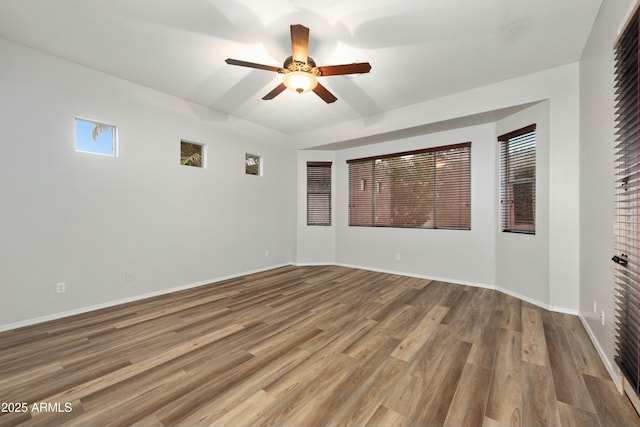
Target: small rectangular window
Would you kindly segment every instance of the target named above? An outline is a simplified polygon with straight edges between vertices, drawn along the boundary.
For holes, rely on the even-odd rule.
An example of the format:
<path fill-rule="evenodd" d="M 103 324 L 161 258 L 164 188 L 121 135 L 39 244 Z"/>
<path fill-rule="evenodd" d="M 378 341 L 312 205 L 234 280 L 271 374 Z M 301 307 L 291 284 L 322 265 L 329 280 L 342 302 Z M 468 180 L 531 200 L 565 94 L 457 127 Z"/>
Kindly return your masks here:
<path fill-rule="evenodd" d="M 500 143 L 501 169 L 501 225 L 502 231 L 535 234 L 536 190 L 536 124 L 497 137 Z"/>
<path fill-rule="evenodd" d="M 307 225 L 327 226 L 331 226 L 331 174 L 332 162 L 307 162 Z"/>
<path fill-rule="evenodd" d="M 245 158 L 245 173 L 249 175 L 262 176 L 262 165 L 261 156 L 253 154 L 246 153 Z"/>
<path fill-rule="evenodd" d="M 180 148 L 180 163 L 181 165 L 197 167 L 204 168 L 204 161 L 205 157 L 204 146 L 201 144 L 184 141 L 181 141 Z"/>
<path fill-rule="evenodd" d="M 115 126 L 99 122 L 79 118 L 75 118 L 75 147 L 76 151 L 81 152 L 105 155 L 115 157 L 117 154 L 117 130 Z"/>

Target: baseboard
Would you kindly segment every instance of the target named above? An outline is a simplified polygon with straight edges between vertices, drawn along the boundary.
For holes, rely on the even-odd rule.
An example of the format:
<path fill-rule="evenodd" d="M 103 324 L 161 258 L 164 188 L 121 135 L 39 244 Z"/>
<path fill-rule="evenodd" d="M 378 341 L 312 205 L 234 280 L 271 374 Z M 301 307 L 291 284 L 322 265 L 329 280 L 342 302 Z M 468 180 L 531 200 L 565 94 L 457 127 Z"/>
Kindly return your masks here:
<path fill-rule="evenodd" d="M 303 267 L 320 266 L 331 266 L 336 265 L 338 264 L 327 262 L 317 262 L 309 263 L 305 262 L 299 263 L 301 262 L 296 262 L 291 264 L 291 265 L 299 267 Z"/>
<path fill-rule="evenodd" d="M 595 348 L 598 354 L 609 374 L 612 380 L 620 393 L 623 393 L 623 389 L 624 387 L 623 382 L 617 368 L 607 356 L 601 346 L 592 330 L 583 315 L 579 312 L 578 316 L 583 326 Z"/>
<path fill-rule="evenodd" d="M 481 288 L 494 289 L 496 288 L 491 285 L 463 281 L 455 279 L 410 273 L 399 271 L 384 269 L 375 268 L 367 266 L 363 266 L 341 263 L 335 263 L 334 265 L 350 268 L 359 269 L 382 273 L 398 275 L 408 277 L 424 279 L 436 281 L 441 281 L 456 284 Z"/>
<path fill-rule="evenodd" d="M 578 310 L 555 306 L 539 301 L 508 289 L 496 286 L 495 289 L 498 291 L 514 297 L 536 306 L 550 311 L 566 314 L 574 315 L 578 316 L 579 312 Z"/>
<path fill-rule="evenodd" d="M 585 317 L 581 313 L 578 316 L 582 324 L 604 365 L 617 389 L 620 394 L 625 394 L 638 414 L 640 414 L 640 399 L 631 385 L 621 373 L 619 368 L 609 359 L 596 338 Z"/>
<path fill-rule="evenodd" d="M 632 404 L 637 413 L 640 415 L 640 399 L 637 395 L 631 384 L 625 379 L 627 378 L 622 378 L 622 379 L 624 391 Z"/>
<path fill-rule="evenodd" d="M 463 281 L 457 279 L 442 277 L 430 276 L 410 273 L 385 269 L 379 269 L 366 266 L 362 266 L 350 264 L 336 263 L 335 265 L 351 268 L 354 268 L 384 273 L 437 281 L 441 281 L 449 283 L 480 288 L 491 289 L 496 290 L 547 310 L 566 314 L 579 315 L 577 310 L 560 307 L 552 306 L 543 302 L 539 301 L 513 291 L 493 285 L 475 282 Z"/>
<path fill-rule="evenodd" d="M 6 331 L 72 316 L 115 306 L 122 304 L 138 301 L 158 296 L 211 284 L 231 279 L 291 265 L 291 263 L 285 263 L 243 272 L 219 277 L 194 283 L 179 286 L 143 294 L 103 303 L 48 315 L 8 324 L 0 325 L 0 332 Z"/>

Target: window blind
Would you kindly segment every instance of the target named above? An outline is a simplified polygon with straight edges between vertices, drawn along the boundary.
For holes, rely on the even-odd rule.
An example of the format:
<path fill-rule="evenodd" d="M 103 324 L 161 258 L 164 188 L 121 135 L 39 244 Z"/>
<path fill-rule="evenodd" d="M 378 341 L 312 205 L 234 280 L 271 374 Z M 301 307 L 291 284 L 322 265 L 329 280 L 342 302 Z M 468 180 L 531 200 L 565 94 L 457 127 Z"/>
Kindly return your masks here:
<path fill-rule="evenodd" d="M 307 225 L 331 226 L 331 174 L 332 162 L 307 162 Z"/>
<path fill-rule="evenodd" d="M 471 142 L 459 144 L 357 159 L 348 160 L 350 197 L 349 208 L 349 225 L 355 226 L 462 229 L 470 229 L 470 198 L 471 188 L 470 165 Z"/>
<path fill-rule="evenodd" d="M 501 165 L 500 169 L 501 227 L 502 231 L 535 234 L 536 190 L 536 124 L 499 136 Z"/>
<path fill-rule="evenodd" d="M 638 395 L 640 390 L 640 363 L 639 358 L 640 336 L 640 269 L 638 261 L 638 252 L 640 225 L 638 194 L 639 175 L 638 170 L 639 155 L 638 90 L 638 55 L 639 43 L 638 18 L 637 13 L 616 45 L 615 55 L 616 135 L 615 160 L 616 235 L 616 256 L 612 259 L 616 262 L 615 277 L 616 299 L 616 362 L 634 390 Z"/>

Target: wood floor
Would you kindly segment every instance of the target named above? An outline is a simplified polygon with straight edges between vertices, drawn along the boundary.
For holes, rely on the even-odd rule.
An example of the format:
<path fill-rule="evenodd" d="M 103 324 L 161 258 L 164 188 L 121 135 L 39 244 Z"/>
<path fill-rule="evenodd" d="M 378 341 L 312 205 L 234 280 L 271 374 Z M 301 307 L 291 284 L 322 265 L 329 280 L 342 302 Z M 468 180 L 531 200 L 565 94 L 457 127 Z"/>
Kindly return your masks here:
<path fill-rule="evenodd" d="M 327 426 L 640 426 L 640 420 L 625 397 L 617 392 L 577 317 L 552 313 L 495 291 L 332 266 L 328 267 L 285 267 L 225 282 L 7 332 L 0 334 L 0 426 Z"/>

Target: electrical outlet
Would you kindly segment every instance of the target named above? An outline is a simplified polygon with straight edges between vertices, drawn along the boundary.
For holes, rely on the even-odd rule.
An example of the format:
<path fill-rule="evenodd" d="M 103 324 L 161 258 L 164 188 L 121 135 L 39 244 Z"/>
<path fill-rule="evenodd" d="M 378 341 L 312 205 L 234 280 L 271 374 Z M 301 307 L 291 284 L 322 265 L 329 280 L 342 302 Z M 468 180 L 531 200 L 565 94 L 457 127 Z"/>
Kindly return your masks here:
<path fill-rule="evenodd" d="M 400 254 L 398 253 L 395 254 L 395 259 L 398 260 L 402 259 L 401 258 Z"/>
<path fill-rule="evenodd" d="M 129 282 L 133 281 L 133 273 L 130 271 L 126 271 L 125 274 L 125 279 L 128 283 Z"/>
<path fill-rule="evenodd" d="M 269 250 L 265 250 L 265 257 L 268 257 L 270 253 L 270 251 Z"/>
<path fill-rule="evenodd" d="M 66 284 L 63 282 L 59 282 L 57 283 L 56 284 L 56 293 L 62 293 L 66 292 Z"/>
<path fill-rule="evenodd" d="M 605 325 L 605 315 L 604 310 L 601 310 L 600 318 L 602 325 Z"/>

